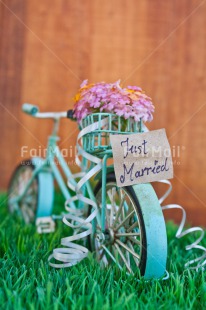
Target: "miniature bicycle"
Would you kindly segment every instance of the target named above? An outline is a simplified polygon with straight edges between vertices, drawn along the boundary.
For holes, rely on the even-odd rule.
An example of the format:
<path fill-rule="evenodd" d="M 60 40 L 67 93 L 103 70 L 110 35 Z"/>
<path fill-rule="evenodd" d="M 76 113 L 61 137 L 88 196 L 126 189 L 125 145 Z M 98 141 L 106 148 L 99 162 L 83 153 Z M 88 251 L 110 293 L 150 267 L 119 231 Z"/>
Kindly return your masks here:
<path fill-rule="evenodd" d="M 151 184 L 142 184 L 118 188 L 116 181 L 113 165 L 108 165 L 108 160 L 113 158 L 109 137 L 110 134 L 130 134 L 144 131 L 142 122 L 135 122 L 130 119 L 123 123 L 121 117 L 107 113 L 96 113 L 87 116 L 82 122 L 80 129 L 83 133 L 81 137 L 81 152 L 82 159 L 80 167 L 82 172 L 89 175 L 95 164 L 94 162 L 89 163 L 89 156 L 83 156 L 90 153 L 91 158 L 97 158 L 101 166 L 92 181 L 88 178 L 82 187 L 82 197 L 86 197 L 86 201 L 93 201 L 97 206 L 97 215 L 92 221 L 92 233 L 88 237 L 88 246 L 91 250 L 96 252 L 96 256 L 99 262 L 105 267 L 113 261 L 121 268 L 125 267 L 127 272 L 133 274 L 137 271 L 147 279 L 152 278 L 159 278 L 165 275 L 167 254 L 167 240 L 165 223 L 161 207 L 155 192 Z M 52 134 L 48 139 L 46 158 L 34 157 L 21 163 L 14 172 L 10 182 L 8 193 L 8 204 L 10 212 L 17 212 L 28 223 L 36 221 L 38 232 L 52 232 L 55 228 L 54 220 L 63 216 L 53 214 L 54 188 L 55 179 L 64 197 L 68 201 L 70 209 L 80 210 L 84 218 L 88 218 L 92 212 L 93 206 L 80 200 L 72 201 L 73 193 L 66 184 L 55 161 L 56 158 L 66 177 L 75 190 L 78 183 L 63 157 L 57 144 L 59 139 L 57 135 L 61 118 L 73 119 L 72 111 L 54 113 L 40 113 L 38 107 L 25 103 L 21 109 L 26 113 L 37 118 L 54 119 L 54 126 Z M 94 130 L 85 130 L 90 127 Z"/>

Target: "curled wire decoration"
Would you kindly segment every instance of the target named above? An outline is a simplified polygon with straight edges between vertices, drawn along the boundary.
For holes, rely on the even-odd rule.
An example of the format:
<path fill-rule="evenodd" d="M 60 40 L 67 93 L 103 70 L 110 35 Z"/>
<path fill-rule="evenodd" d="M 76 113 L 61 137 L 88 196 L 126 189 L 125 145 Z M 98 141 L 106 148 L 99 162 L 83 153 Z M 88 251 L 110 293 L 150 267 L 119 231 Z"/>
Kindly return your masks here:
<path fill-rule="evenodd" d="M 75 160 L 78 166 L 82 169 L 82 161 L 80 160 L 80 156 L 94 164 L 96 164 L 87 172 L 81 172 L 73 175 L 73 179 L 81 178 L 75 187 L 71 181 L 72 180 L 68 180 L 68 185 L 70 189 L 76 192 L 76 195 L 72 197 L 65 202 L 65 208 L 69 213 L 63 216 L 63 223 L 75 230 L 75 234 L 61 239 L 61 244 L 65 248 L 58 248 L 54 249 L 52 254 L 50 255 L 48 259 L 50 266 L 57 268 L 61 268 L 70 267 L 77 264 L 82 260 L 87 257 L 88 253 L 89 252 L 87 248 L 78 244 L 74 243 L 74 241 L 80 240 L 88 236 L 92 233 L 92 226 L 91 222 L 96 216 L 98 211 L 96 201 L 90 199 L 86 197 L 82 194 L 82 188 L 91 177 L 101 170 L 102 166 L 102 161 L 101 159 L 86 152 L 82 147 L 80 142 L 83 136 L 90 132 L 96 130 L 99 126 L 99 122 L 96 122 L 82 129 L 79 133 L 77 139 L 77 154 Z M 93 209 L 90 215 L 85 219 L 82 216 L 84 215 L 81 209 L 75 209 L 70 207 L 70 202 L 80 201 L 87 205 L 90 205 Z M 108 118 L 104 118 L 106 119 L 101 120 L 101 126 L 105 126 L 108 122 Z M 53 259 L 61 263 L 54 263 L 50 261 Z M 83 229 L 85 230 L 79 233 Z"/>
<path fill-rule="evenodd" d="M 74 243 L 74 241 L 80 240 L 92 234 L 92 221 L 96 216 L 98 211 L 96 201 L 95 201 L 83 196 L 82 188 L 90 178 L 102 169 L 102 159 L 90 154 L 84 150 L 80 142 L 83 136 L 99 128 L 99 122 L 96 122 L 82 129 L 79 133 L 77 139 L 77 153 L 75 161 L 82 170 L 82 162 L 80 156 L 90 162 L 92 168 L 88 171 L 84 171 L 73 175 L 71 180 L 68 181 L 68 187 L 76 193 L 76 195 L 72 197 L 65 202 L 65 208 L 68 214 L 64 214 L 63 221 L 67 226 L 73 228 L 75 232 L 74 235 L 66 237 L 61 239 L 61 243 L 62 247 L 54 249 L 53 252 L 48 259 L 50 266 L 57 268 L 65 268 L 75 265 L 88 256 L 88 249 L 84 246 Z M 180 209 L 182 212 L 182 218 L 175 237 L 179 239 L 186 235 L 200 231 L 200 237 L 193 242 L 193 243 L 186 246 L 186 250 L 198 249 L 203 251 L 204 254 L 192 260 L 189 260 L 185 265 L 186 268 L 198 270 L 203 269 L 206 263 L 206 248 L 198 244 L 203 240 L 204 232 L 201 227 L 195 227 L 187 229 L 183 231 L 186 220 L 186 213 L 183 207 L 177 204 L 170 204 L 163 206 L 161 205 L 171 192 L 172 188 L 171 182 L 167 180 L 157 181 L 169 186 L 165 193 L 159 198 L 159 202 L 163 210 L 176 209 Z M 70 207 L 70 203 L 78 200 L 83 202 L 84 204 L 92 206 L 93 210 L 89 216 L 86 219 L 82 217 L 85 215 L 81 209 L 75 209 Z M 108 124 L 108 118 L 106 118 L 101 120 L 101 126 Z M 72 183 L 72 179 L 80 178 L 76 186 Z M 169 278 L 169 274 L 166 270 L 166 276 L 162 279 L 165 280 Z M 145 125 L 142 131 L 148 131 Z M 53 259 L 59 262 L 52 263 Z M 190 266 L 194 264 L 197 266 Z"/>
<path fill-rule="evenodd" d="M 195 271 L 202 270 L 206 264 L 206 248 L 198 244 L 203 240 L 204 236 L 204 230 L 200 227 L 194 227 L 184 230 L 184 228 L 186 220 L 186 213 L 185 209 L 181 206 L 177 204 L 167 204 L 169 205 L 162 206 L 162 210 L 177 209 L 178 209 L 182 211 L 182 218 L 175 236 L 179 239 L 189 234 L 196 232 L 200 232 L 200 236 L 192 243 L 186 246 L 185 247 L 186 250 L 198 249 L 203 251 L 205 253 L 204 254 L 200 256 L 185 263 L 185 268 L 197 270 Z M 157 182 L 169 185 L 169 187 L 166 191 L 163 196 L 159 198 L 159 201 L 160 205 L 162 204 L 164 200 L 168 197 L 172 190 L 172 186 L 170 181 L 166 180 L 162 180 Z"/>

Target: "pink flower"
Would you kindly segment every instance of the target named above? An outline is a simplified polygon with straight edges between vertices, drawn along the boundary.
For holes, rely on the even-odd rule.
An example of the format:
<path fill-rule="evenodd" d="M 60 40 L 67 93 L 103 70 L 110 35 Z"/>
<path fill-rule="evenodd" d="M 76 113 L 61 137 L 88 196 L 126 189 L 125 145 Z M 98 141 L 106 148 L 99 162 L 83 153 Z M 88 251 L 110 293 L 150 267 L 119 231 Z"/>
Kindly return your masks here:
<path fill-rule="evenodd" d="M 136 86 L 127 86 L 127 89 L 131 90 L 140 91 L 141 93 L 142 89 L 140 87 Z"/>
<path fill-rule="evenodd" d="M 88 80 L 84 80 L 80 86 L 80 90 L 75 97 L 74 116 L 76 117 L 78 122 L 79 122 L 85 117 L 89 114 L 101 112 L 114 113 L 126 119 L 130 118 L 134 118 L 135 121 L 139 121 L 141 119 L 144 121 L 152 121 L 152 114 L 154 111 L 154 107 L 150 98 L 145 94 L 143 92 L 141 88 L 137 86 L 129 86 L 125 88 L 121 88 L 120 84 L 120 80 L 114 83 L 109 83 L 101 82 L 94 84 L 88 84 Z"/>
<path fill-rule="evenodd" d="M 81 88 L 87 85 L 88 81 L 88 79 L 87 79 L 83 80 L 83 81 L 80 86 L 80 88 Z"/>

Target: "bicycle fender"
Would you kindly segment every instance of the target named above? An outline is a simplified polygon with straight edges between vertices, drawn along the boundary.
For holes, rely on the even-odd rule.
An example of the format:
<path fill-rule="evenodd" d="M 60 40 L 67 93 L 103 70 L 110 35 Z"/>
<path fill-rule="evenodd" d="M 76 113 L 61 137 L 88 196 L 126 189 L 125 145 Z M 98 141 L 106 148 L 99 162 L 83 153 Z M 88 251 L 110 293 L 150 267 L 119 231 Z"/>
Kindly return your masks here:
<path fill-rule="evenodd" d="M 143 215 L 143 219 L 145 226 L 146 233 L 147 253 L 146 265 L 144 277 L 145 279 L 158 278 L 163 277 L 166 271 L 167 251 L 167 236 L 165 223 L 164 218 L 160 204 L 157 196 L 151 184 L 147 183 L 148 184 L 142 184 L 134 185 L 133 188 L 138 198 L 141 210 Z"/>
<path fill-rule="evenodd" d="M 38 180 L 38 185 L 39 189 L 38 194 L 38 202 L 36 218 L 41 217 L 50 216 L 52 213 L 54 198 L 54 185 L 52 172 L 41 169 L 43 170 L 39 172 L 37 176 Z M 35 168 L 37 168 L 41 166 L 45 160 L 45 159 L 38 157 L 33 157 L 31 160 Z"/>

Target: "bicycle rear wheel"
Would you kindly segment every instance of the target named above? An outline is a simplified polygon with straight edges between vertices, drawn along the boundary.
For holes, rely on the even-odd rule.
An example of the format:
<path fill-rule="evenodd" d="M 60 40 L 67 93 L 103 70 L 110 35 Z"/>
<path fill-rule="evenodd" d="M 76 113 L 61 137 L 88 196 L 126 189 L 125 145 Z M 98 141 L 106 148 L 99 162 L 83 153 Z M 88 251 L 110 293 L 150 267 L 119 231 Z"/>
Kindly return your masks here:
<path fill-rule="evenodd" d="M 19 197 L 24 190 L 27 184 L 31 178 L 34 168 L 35 168 L 31 160 L 27 160 L 19 165 L 15 170 L 12 176 L 8 189 L 8 208 L 11 213 L 17 212 L 18 215 L 24 219 L 25 223 L 30 223 L 34 222 L 36 216 L 38 200 L 38 177 L 36 176 L 25 194 L 20 201 L 16 202 L 15 199 Z"/>
<path fill-rule="evenodd" d="M 106 193 L 105 232 L 95 219 L 93 225 L 93 233 L 90 239 L 91 249 L 96 252 L 96 256 L 101 265 L 105 267 L 113 262 L 121 269 L 125 266 L 128 273 L 133 274 L 138 272 L 147 279 L 153 278 L 158 278 L 163 276 L 166 269 L 167 247 L 167 241 L 165 224 L 161 208 L 159 204 L 158 199 L 153 188 L 150 184 L 143 184 L 121 188 L 116 185 L 116 180 L 114 174 L 107 175 Z M 100 214 L 102 213 L 102 184 L 100 180 L 95 190 L 95 194 Z"/>

